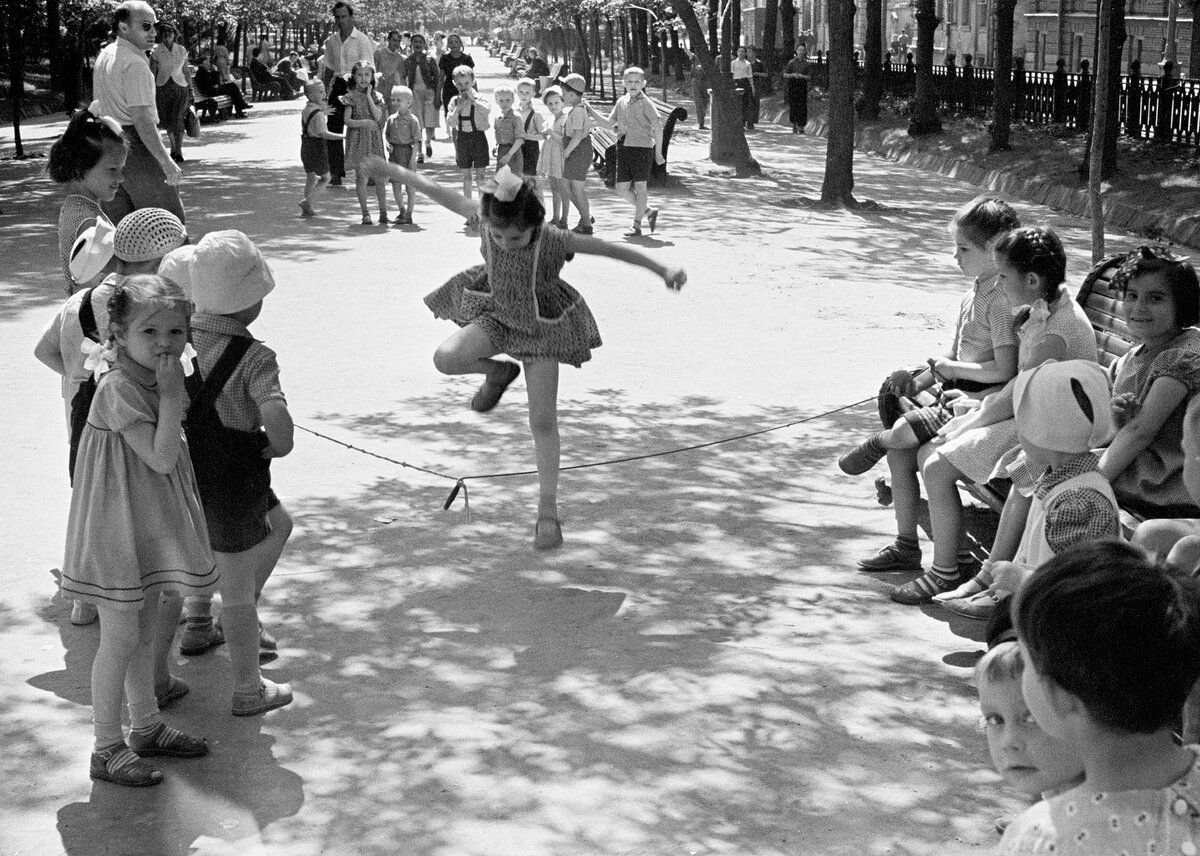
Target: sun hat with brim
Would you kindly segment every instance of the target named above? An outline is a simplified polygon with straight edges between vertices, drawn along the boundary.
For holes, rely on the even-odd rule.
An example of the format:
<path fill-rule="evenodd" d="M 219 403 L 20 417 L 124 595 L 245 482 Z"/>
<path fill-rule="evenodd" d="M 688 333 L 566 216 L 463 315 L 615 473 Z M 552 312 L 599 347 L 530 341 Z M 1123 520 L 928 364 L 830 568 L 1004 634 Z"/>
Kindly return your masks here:
<path fill-rule="evenodd" d="M 1042 449 L 1067 453 L 1081 453 L 1099 447 L 1111 432 L 1110 391 L 1106 374 L 1096 362 L 1084 360 L 1050 361 L 1017 375 L 1013 403 L 1020 437 Z"/>
<path fill-rule="evenodd" d="M 73 244 L 68 264 L 68 268 L 74 281 L 79 284 L 86 284 L 104 270 L 114 255 L 114 239 L 116 228 L 105 216 L 99 216 L 95 225 L 83 231 Z"/>
<path fill-rule="evenodd" d="M 248 308 L 260 301 L 275 288 L 275 281 L 267 263 L 258 249 L 245 234 L 237 230 L 221 230 L 206 234 L 197 244 L 189 266 L 191 285 L 191 298 L 197 311 L 213 314 L 232 314 Z"/>
<path fill-rule="evenodd" d="M 187 238 L 186 229 L 178 217 L 166 209 L 150 207 L 135 210 L 122 218 L 116 229 L 114 240 L 114 253 L 120 259 L 127 262 L 157 261 L 174 249 L 184 244 Z"/>
<path fill-rule="evenodd" d="M 173 250 L 164 256 L 159 265 L 158 274 L 171 280 L 181 287 L 190 300 L 192 296 L 192 287 L 190 266 L 196 250 L 196 245 L 184 245 Z"/>
<path fill-rule="evenodd" d="M 586 80 L 580 73 L 571 73 L 560 79 L 559 84 L 563 87 L 581 95 L 586 91 Z"/>

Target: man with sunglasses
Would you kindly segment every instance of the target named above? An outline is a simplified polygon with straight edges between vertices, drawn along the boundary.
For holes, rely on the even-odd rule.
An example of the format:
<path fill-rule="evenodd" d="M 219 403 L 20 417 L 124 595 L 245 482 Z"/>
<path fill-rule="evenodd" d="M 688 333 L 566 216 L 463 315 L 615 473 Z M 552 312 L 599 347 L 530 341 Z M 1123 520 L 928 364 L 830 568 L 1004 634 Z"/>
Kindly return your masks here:
<path fill-rule="evenodd" d="M 157 23 L 155 11 L 144 0 L 126 0 L 115 8 L 111 22 L 115 40 L 101 50 L 96 60 L 93 75 L 93 93 L 99 104 L 100 115 L 113 117 L 121 126 L 129 148 L 122 185 L 113 200 L 102 207 L 114 224 L 135 209 L 149 207 L 166 208 L 184 222 L 184 209 L 177 189 L 182 173 L 162 141 L 158 128 L 155 77 L 150 68 L 147 52 L 154 47 Z"/>

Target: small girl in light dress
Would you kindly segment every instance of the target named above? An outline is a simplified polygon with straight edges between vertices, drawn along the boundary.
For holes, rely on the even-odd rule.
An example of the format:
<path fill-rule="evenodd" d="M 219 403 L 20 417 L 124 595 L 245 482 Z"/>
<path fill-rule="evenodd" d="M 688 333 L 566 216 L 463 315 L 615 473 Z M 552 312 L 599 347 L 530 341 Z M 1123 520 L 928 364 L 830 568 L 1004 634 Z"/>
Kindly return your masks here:
<path fill-rule="evenodd" d="M 66 595 L 96 604 L 100 614 L 100 640 L 92 670 L 95 746 L 89 767 L 92 779 L 130 786 L 147 786 L 161 783 L 163 773 L 142 759 L 149 756 L 200 757 L 208 752 L 207 742 L 164 724 L 155 694 L 152 647 L 162 593 L 205 594 L 215 590 L 218 577 L 181 422 L 188 405 L 182 360 L 187 342 L 191 305 L 177 285 L 158 275 L 136 275 L 115 284 L 109 303 L 108 354 L 113 366 L 101 377 L 80 442 L 68 523 L 62 586 Z M 120 722 L 123 692 L 128 703 L 131 731 L 126 742 Z"/>
<path fill-rule="evenodd" d="M 363 159 L 370 156 L 386 156 L 383 130 L 388 115 L 383 99 L 374 89 L 374 67 L 364 60 L 355 64 L 352 71 L 351 90 L 341 98 L 346 107 L 345 170 L 355 170 L 356 191 L 362 214 L 362 225 L 370 225 L 372 221 L 368 208 L 367 197 L 368 176 L 360 166 Z M 388 223 L 386 207 L 386 186 L 377 183 L 375 188 L 381 225 Z"/>
<path fill-rule="evenodd" d="M 368 165 L 376 179 L 401 181 L 416 188 L 449 209 L 468 217 L 481 215 L 481 250 L 486 262 L 462 272 L 424 299 L 436 316 L 453 321 L 463 328 L 438 346 L 433 363 L 443 374 L 485 374 L 484 382 L 469 404 L 477 413 L 491 410 L 524 367 L 540 489 L 533 544 L 538 549 L 551 549 L 562 545 L 562 530 L 558 517 L 557 494 L 560 453 L 557 401 L 560 362 L 579 367 L 601 343 L 593 315 L 581 295 L 559 277 L 563 265 L 577 253 L 600 255 L 646 268 L 661 277 L 669 289 L 678 290 L 686 281 L 685 271 L 632 248 L 573 233 L 547 223 L 533 181 L 520 178 L 505 167 L 498 171 L 496 181 L 485 188 L 478 204 L 418 174 L 375 158 Z M 494 359 L 503 352 L 521 362 Z"/>
<path fill-rule="evenodd" d="M 556 85 L 547 88 L 542 97 L 552 116 L 551 124 L 547 130 L 537 169 L 539 175 L 545 176 L 550 184 L 552 200 L 552 217 L 549 224 L 565 230 L 570 206 L 569 184 L 563 176 L 564 157 L 563 152 L 563 140 L 566 118 L 561 90 Z"/>
<path fill-rule="evenodd" d="M 128 149 L 120 127 L 112 118 L 98 116 L 99 102 L 94 102 L 90 107 L 75 114 L 62 135 L 50 148 L 47 171 L 52 181 L 66 186 L 68 193 L 61 207 L 59 217 L 59 253 L 65 278 L 65 290 L 68 295 L 101 282 L 106 275 L 115 269 L 115 263 L 104 267 L 87 281 L 77 281 L 70 268 L 71 254 L 83 232 L 102 220 L 110 234 L 115 228 L 101 209 L 101 204 L 112 201 L 120 187 Z"/>

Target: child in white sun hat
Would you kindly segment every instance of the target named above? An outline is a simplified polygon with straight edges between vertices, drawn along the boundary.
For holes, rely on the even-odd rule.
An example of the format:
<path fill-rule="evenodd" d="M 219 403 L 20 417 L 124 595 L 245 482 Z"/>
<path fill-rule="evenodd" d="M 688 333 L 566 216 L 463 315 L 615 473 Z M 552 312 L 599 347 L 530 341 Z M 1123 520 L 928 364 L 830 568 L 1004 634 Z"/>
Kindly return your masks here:
<path fill-rule="evenodd" d="M 293 447 L 293 424 L 281 386 L 275 352 L 251 336 L 248 327 L 260 314 L 263 299 L 275 288 L 274 278 L 263 256 L 246 235 L 233 229 L 207 233 L 197 244 L 187 265 L 188 287 L 196 309 L 191 326 L 200 370 L 188 385 L 192 400 L 184 424 L 211 541 L 221 575 L 222 615 L 220 629 L 213 627 L 209 602 L 189 601 L 188 625 L 180 650 L 197 654 L 191 642 L 202 642 L 200 653 L 219 643 L 221 633 L 228 644 L 234 681 L 232 711 L 235 716 L 253 716 L 291 703 L 291 687 L 265 679 L 260 673 L 260 647 L 274 648 L 274 640 L 262 633 L 256 605 L 264 585 L 271 574 L 292 531 L 292 520 L 271 489 L 270 458 L 286 456 Z"/>

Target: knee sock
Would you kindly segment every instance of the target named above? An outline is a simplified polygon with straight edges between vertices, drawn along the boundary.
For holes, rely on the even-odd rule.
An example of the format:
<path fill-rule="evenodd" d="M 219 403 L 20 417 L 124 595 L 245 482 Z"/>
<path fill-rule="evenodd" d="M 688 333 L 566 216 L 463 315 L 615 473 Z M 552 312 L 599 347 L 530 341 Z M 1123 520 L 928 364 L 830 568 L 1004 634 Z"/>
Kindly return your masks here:
<path fill-rule="evenodd" d="M 917 536 L 902 535 L 898 535 L 895 540 L 897 546 L 906 551 L 919 551 L 919 542 Z"/>
<path fill-rule="evenodd" d="M 931 564 L 930 569 L 931 573 L 941 578 L 949 580 L 957 576 L 958 572 L 957 565 L 949 568 L 940 567 L 935 564 Z"/>
<path fill-rule="evenodd" d="M 259 655 L 259 626 L 257 608 L 253 603 L 248 605 L 226 606 L 223 612 L 222 623 L 230 658 L 233 675 L 233 690 L 237 693 L 256 693 L 260 686 Z"/>

